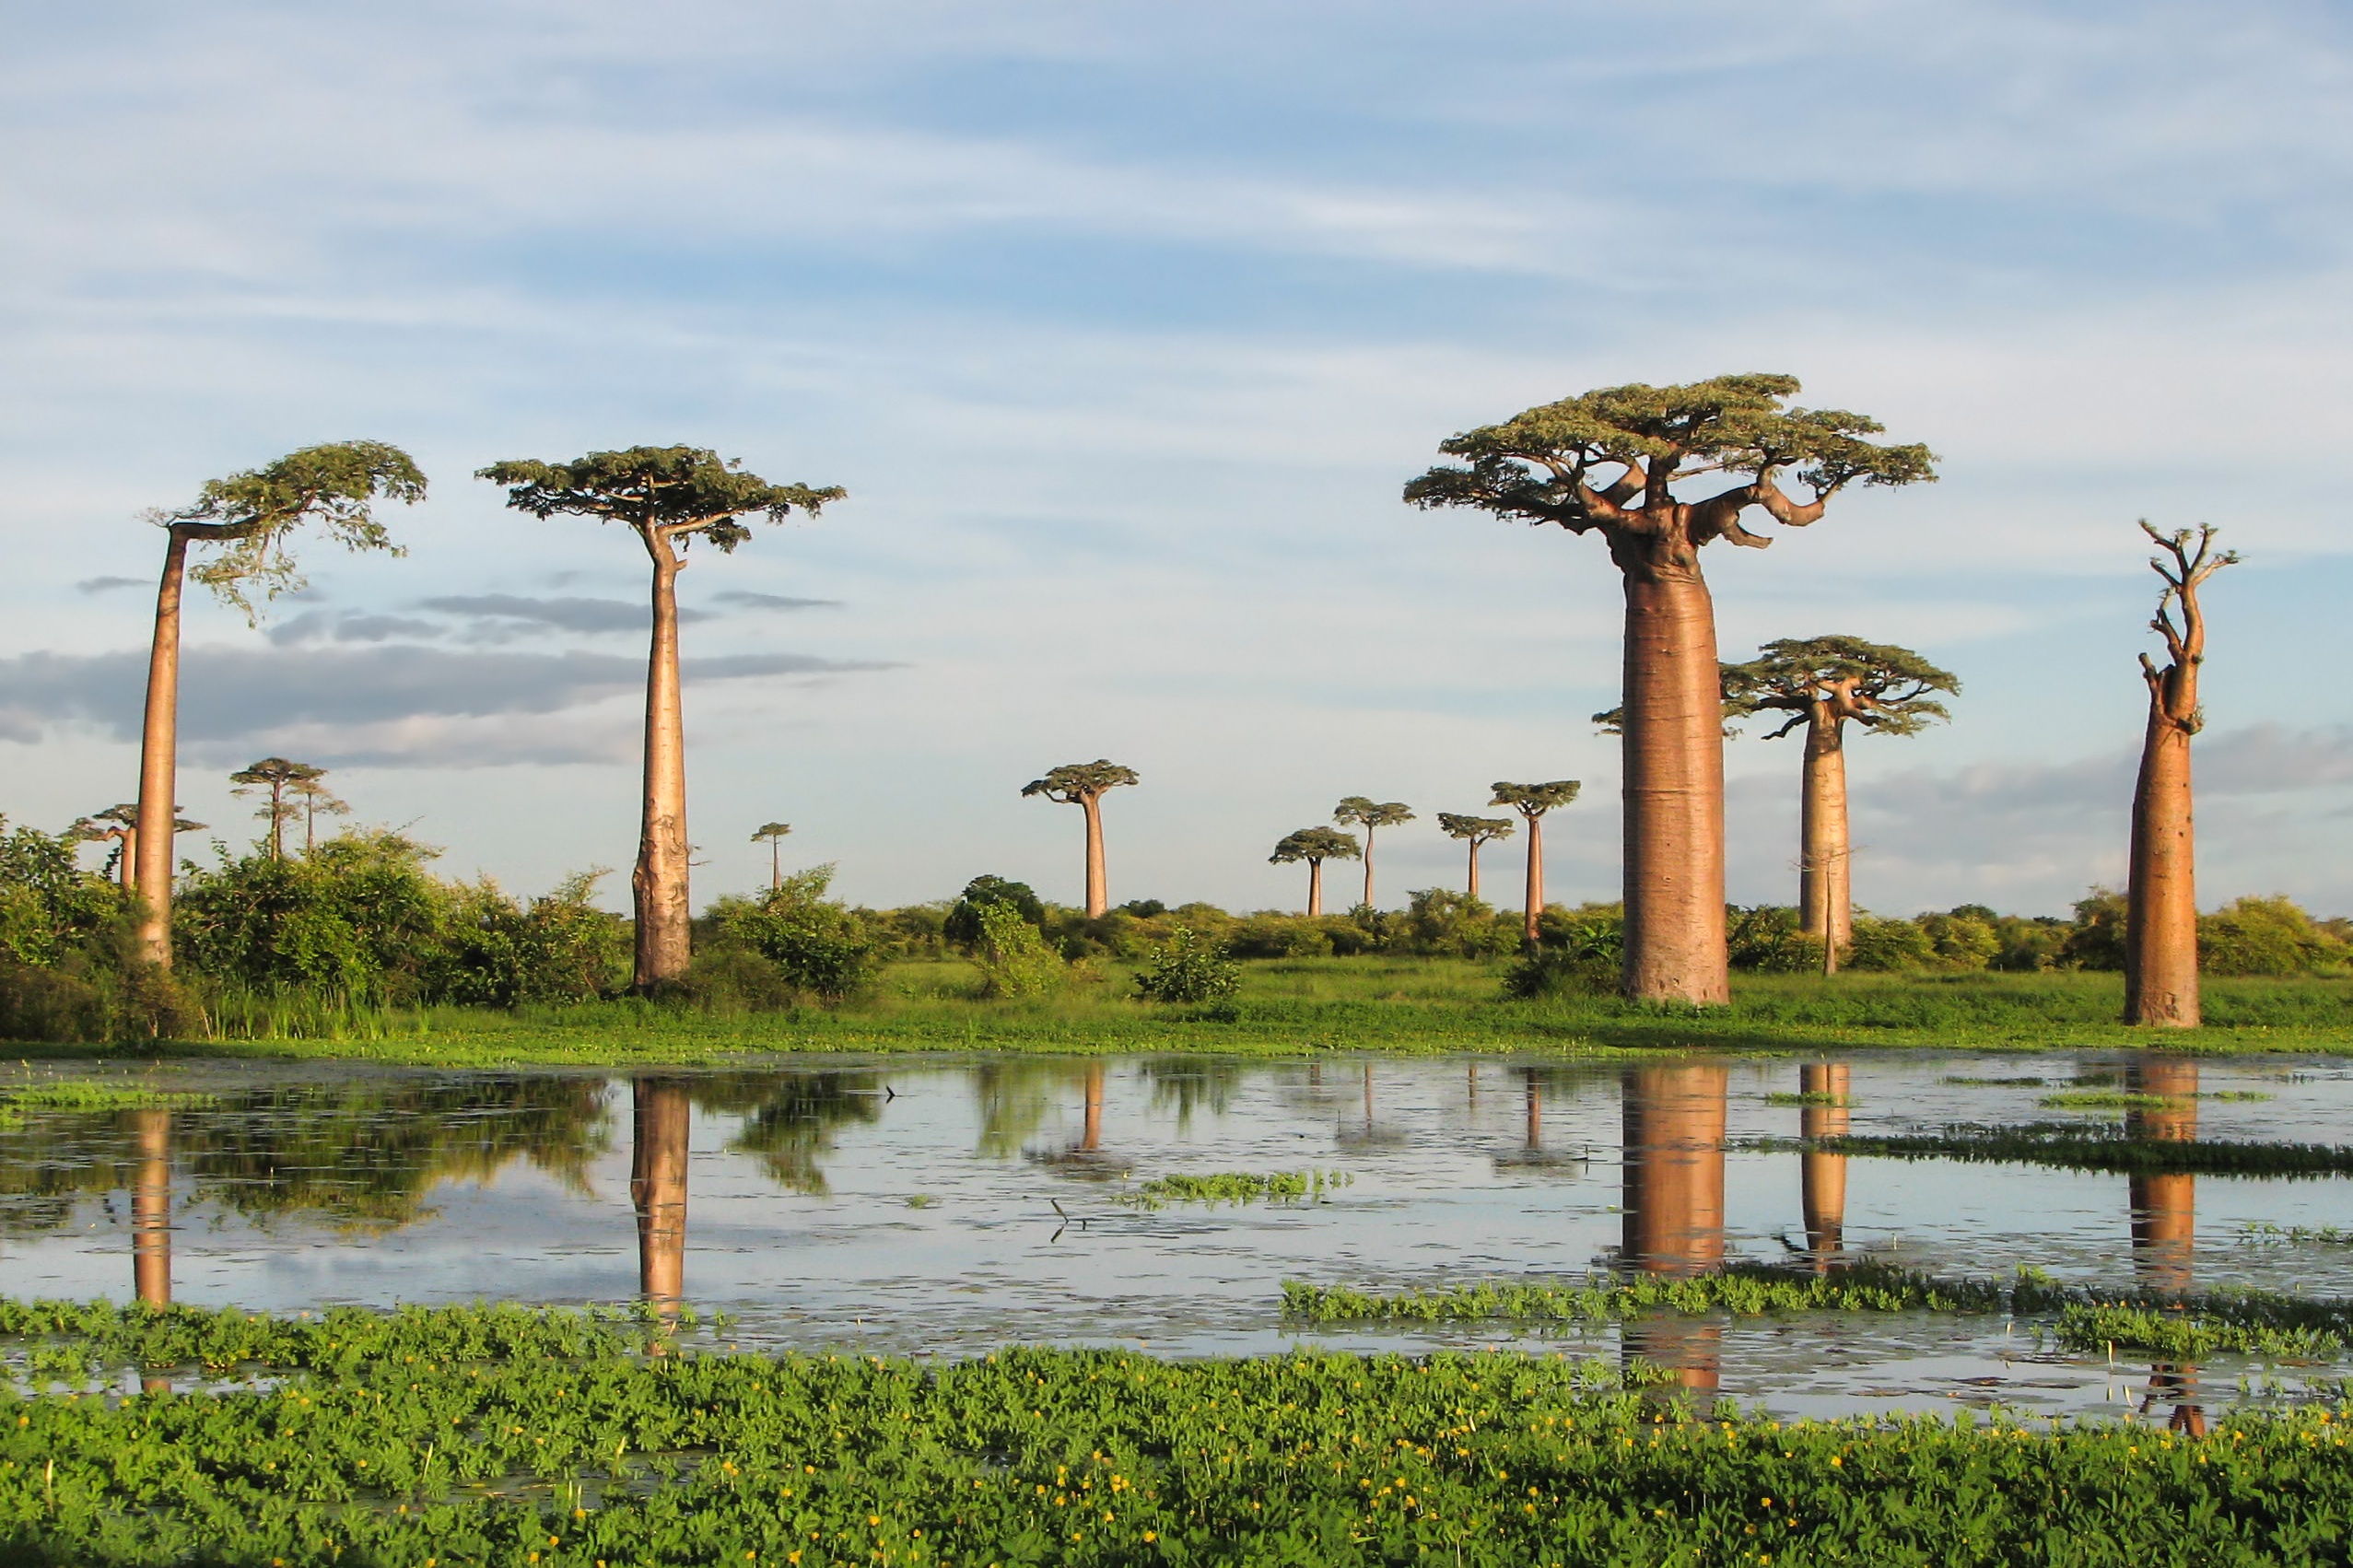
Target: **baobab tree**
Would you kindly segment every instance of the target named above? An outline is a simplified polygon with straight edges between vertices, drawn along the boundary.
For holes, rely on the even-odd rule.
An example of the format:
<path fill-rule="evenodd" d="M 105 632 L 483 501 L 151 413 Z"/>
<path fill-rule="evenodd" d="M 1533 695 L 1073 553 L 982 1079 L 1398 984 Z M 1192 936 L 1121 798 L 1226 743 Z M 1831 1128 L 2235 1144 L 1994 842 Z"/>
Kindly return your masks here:
<path fill-rule="evenodd" d="M 74 823 L 71 832 L 76 838 L 87 842 L 114 841 L 117 846 L 108 866 L 125 895 L 135 894 L 135 874 L 138 806 L 134 802 L 120 803 Z M 202 831 L 207 825 L 177 816 L 175 812 L 175 832 Z"/>
<path fill-rule="evenodd" d="M 290 787 L 297 800 L 292 805 L 300 812 L 304 823 L 306 858 L 315 851 L 316 819 L 320 815 L 340 816 L 351 814 L 350 805 L 327 789 L 322 781 L 326 770 L 322 768 L 318 775 L 307 779 L 299 780 Z"/>
<path fill-rule="evenodd" d="M 1624 989 L 1631 998 L 1715 1004 L 1729 1001 L 1724 892 L 1722 718 L 1713 603 L 1700 568 L 1699 550 L 1718 539 L 1758 548 L 1771 542 L 1743 528 L 1740 515 L 1753 506 L 1785 526 L 1810 525 L 1847 485 L 1902 485 L 1935 478 L 1927 449 L 1865 441 L 1883 427 L 1860 414 L 1785 407 L 1800 385 L 1792 376 L 1750 373 L 1663 388 L 1636 384 L 1587 392 L 1451 438 L 1440 450 L 1469 463 L 1435 466 L 1405 486 L 1405 499 L 1423 508 L 1464 507 L 1603 537 L 1621 575 L 1625 603 L 1623 686 Z M 1678 499 L 1675 482 L 1708 474 L 1736 476 L 1738 482 L 1698 502 Z M 1809 487 L 1813 498 L 1800 503 L 1780 487 L 1785 471 Z"/>
<path fill-rule="evenodd" d="M 1801 729 L 1805 731 L 1801 786 L 1800 929 L 1825 942 L 1824 971 L 1832 973 L 1852 935 L 1851 853 L 1844 741 L 1850 721 L 1879 734 L 1909 735 L 1950 714 L 1930 693 L 1958 693 L 1958 679 L 1909 649 L 1838 635 L 1803 639 L 1778 639 L 1762 644 L 1757 660 L 1721 666 L 1725 713 L 1735 718 L 1762 713 L 1787 714 L 1786 720 L 1764 738 L 1776 739 Z"/>
<path fill-rule="evenodd" d="M 1403 802 L 1376 802 L 1362 795 L 1343 798 L 1335 808 L 1334 821 L 1342 826 L 1360 825 L 1364 828 L 1362 853 L 1364 867 L 1363 906 L 1370 909 L 1375 904 L 1375 875 L 1374 845 L 1376 831 L 1380 827 L 1399 825 L 1415 819 L 1415 813 Z"/>
<path fill-rule="evenodd" d="M 771 847 L 771 893 L 776 892 L 780 886 L 780 840 L 792 831 L 790 824 L 771 821 L 755 830 L 749 840 L 755 843 L 767 841 Z"/>
<path fill-rule="evenodd" d="M 2164 583 L 2150 627 L 2164 640 L 2169 661 L 2160 669 L 2145 651 L 2138 658 L 2150 702 L 2133 805 L 2125 956 L 2126 1024 L 2164 1027 L 2196 1027 L 2202 1023 L 2198 971 L 2191 739 L 2205 724 L 2197 689 L 2207 632 L 2198 598 L 2201 588 L 2215 573 L 2241 559 L 2235 551 L 2214 551 L 2214 527 L 2161 533 L 2143 520 L 2139 525 L 2162 553 L 2149 562 Z"/>
<path fill-rule="evenodd" d="M 194 503 L 177 511 L 150 511 L 146 519 L 167 531 L 168 542 L 158 591 L 143 726 L 135 882 L 139 897 L 138 942 L 142 957 L 161 966 L 170 964 L 170 921 L 176 804 L 176 728 L 183 579 L 190 575 L 225 603 L 257 619 L 251 591 L 258 588 L 264 602 L 305 585 L 287 545 L 302 523 L 315 520 L 345 548 L 404 554 L 371 511 L 378 497 L 413 504 L 425 497 L 427 481 L 406 452 L 382 442 L 353 441 L 303 448 L 263 467 L 206 482 Z M 193 569 L 187 565 L 191 547 L 217 547 Z"/>
<path fill-rule="evenodd" d="M 1133 769 L 1098 758 L 1095 763 L 1061 765 L 1022 788 L 1022 797 L 1042 796 L 1056 802 L 1080 805 L 1085 814 L 1085 913 L 1090 919 L 1102 916 L 1108 907 L 1100 811 L 1101 797 L 1110 789 L 1139 784 L 1140 777 Z"/>
<path fill-rule="evenodd" d="M 1297 829 L 1280 839 L 1269 860 L 1271 864 L 1307 862 L 1311 868 L 1306 914 L 1310 919 L 1322 915 L 1322 867 L 1325 860 L 1358 858 L 1363 851 L 1354 837 L 1328 826 L 1317 825 Z"/>
<path fill-rule="evenodd" d="M 709 451 L 680 445 L 591 452 L 573 462 L 504 461 L 478 471 L 477 476 L 508 487 L 508 506 L 542 519 L 566 514 L 621 522 L 638 535 L 651 564 L 651 625 L 647 684 L 640 845 L 632 878 L 635 925 L 633 988 L 642 994 L 680 977 L 690 961 L 689 855 L 675 580 L 697 539 L 728 555 L 752 535 L 741 520 L 755 514 L 780 524 L 795 509 L 811 517 L 847 493 L 839 487 L 770 483 Z"/>
<path fill-rule="evenodd" d="M 1568 805 L 1577 798 L 1582 783 L 1577 780 L 1559 780 L 1532 784 L 1494 781 L 1490 804 L 1509 807 L 1519 813 L 1528 826 L 1525 898 L 1524 940 L 1531 948 L 1539 941 L 1539 920 L 1545 905 L 1541 820 L 1548 811 Z"/>
<path fill-rule="evenodd" d="M 277 757 L 266 757 L 229 776 L 235 793 L 241 796 L 265 790 L 268 800 L 254 814 L 268 821 L 267 847 L 270 860 L 283 860 L 283 834 L 287 821 L 300 807 L 287 799 L 289 790 L 324 777 L 326 768 Z"/>
<path fill-rule="evenodd" d="M 1475 899 L 1480 896 L 1479 852 L 1484 843 L 1510 837 L 1516 830 L 1509 819 L 1480 817 L 1467 814 L 1441 812 L 1437 818 L 1442 830 L 1450 837 L 1467 843 L 1469 854 L 1466 896 Z"/>

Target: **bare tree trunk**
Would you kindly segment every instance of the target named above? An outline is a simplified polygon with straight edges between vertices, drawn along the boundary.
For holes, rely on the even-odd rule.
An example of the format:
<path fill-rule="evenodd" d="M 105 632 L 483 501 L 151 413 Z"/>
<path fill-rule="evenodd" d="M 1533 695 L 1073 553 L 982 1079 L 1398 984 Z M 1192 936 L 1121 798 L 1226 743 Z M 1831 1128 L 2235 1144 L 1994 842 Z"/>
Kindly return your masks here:
<path fill-rule="evenodd" d="M 651 633 L 648 675 L 640 848 L 632 879 L 635 911 L 635 989 L 642 993 L 685 974 L 691 957 L 688 850 L 685 824 L 685 784 L 675 579 L 681 565 L 667 537 L 650 533 L 645 539 L 653 561 Z"/>
<path fill-rule="evenodd" d="M 137 831 L 135 826 L 129 826 L 123 831 L 121 854 L 118 860 L 117 875 L 120 885 L 126 895 L 135 895 L 137 888 L 137 867 L 136 855 Z"/>
<path fill-rule="evenodd" d="M 1809 1254 L 1819 1270 L 1843 1250 L 1843 1227 L 1845 1201 L 1848 1156 L 1810 1149 L 1801 1154 L 1801 1207 Z M 1808 1141 L 1845 1136 L 1850 1127 L 1848 1099 L 1851 1069 L 1845 1064 L 1817 1064 L 1801 1066 L 1801 1092 L 1809 1101 L 1820 1096 L 1833 1096 L 1836 1103 L 1808 1104 L 1800 1110 L 1801 1137 Z"/>
<path fill-rule="evenodd" d="M 1322 889 L 1321 885 L 1322 865 L 1321 860 L 1310 860 L 1310 883 L 1306 912 L 1309 918 L 1320 917 L 1322 911 Z"/>
<path fill-rule="evenodd" d="M 1085 912 L 1089 919 L 1100 918 L 1107 910 L 1107 885 L 1100 813 L 1100 798 L 1089 795 L 1080 799 L 1085 817 Z"/>
<path fill-rule="evenodd" d="M 286 815 L 283 800 L 283 783 L 273 779 L 270 785 L 270 859 L 275 861 L 284 859 L 283 839 Z"/>
<path fill-rule="evenodd" d="M 638 1230 L 640 1293 L 667 1316 L 682 1302 L 686 1215 L 691 1103 L 684 1084 L 664 1080 L 633 1079 L 633 1139 L 630 1191 Z"/>
<path fill-rule="evenodd" d="M 1365 837 L 1363 855 L 1364 868 L 1363 907 L 1371 909 L 1375 900 L 1374 827 L 1368 821 L 1365 825 Z"/>
<path fill-rule="evenodd" d="M 1101 1063 L 1091 1063 L 1086 1071 L 1084 1084 L 1084 1109 L 1083 1136 L 1080 1147 L 1083 1152 L 1093 1153 L 1100 1151 L 1103 1115 L 1105 1103 L 1105 1069 Z"/>
<path fill-rule="evenodd" d="M 1532 1070 L 1524 1081 L 1525 1149 L 1531 1153 L 1540 1153 L 1542 1144 L 1542 1106 L 1540 1082 Z"/>
<path fill-rule="evenodd" d="M 1718 1065 L 1637 1070 L 1624 1075 L 1622 1094 L 1622 1196 L 1621 1265 L 1652 1274 L 1686 1277 L 1710 1272 L 1721 1264 L 1724 1251 L 1725 1153 L 1728 1070 Z M 1707 1391 L 1718 1386 L 1721 1327 L 1703 1320 L 1671 1316 L 1627 1328 L 1628 1352 L 1675 1369 L 1680 1388 Z"/>
<path fill-rule="evenodd" d="M 779 840 L 771 837 L 772 866 L 771 871 L 771 893 L 775 893 L 780 889 L 780 850 Z"/>
<path fill-rule="evenodd" d="M 2191 731 L 2167 714 L 2162 696 L 2153 696 L 2133 806 L 2125 947 L 2125 1023 L 2163 1027 L 2195 1027 L 2201 1024 L 2195 873 Z"/>
<path fill-rule="evenodd" d="M 1480 896 L 1479 856 L 1480 843 L 1476 838 L 1469 841 L 1467 885 L 1467 897 L 1475 900 Z"/>
<path fill-rule="evenodd" d="M 148 1306 L 168 1306 L 171 1302 L 170 1174 L 170 1111 L 156 1108 L 132 1111 L 129 1116 L 139 1153 L 132 1187 L 134 1279 L 136 1300 Z"/>
<path fill-rule="evenodd" d="M 1808 722 L 1803 764 L 1801 811 L 1800 911 L 1802 930 L 1825 941 L 1824 973 L 1835 973 L 1840 954 L 1852 942 L 1851 864 L 1846 778 L 1843 743 L 1844 722 L 1818 703 Z"/>
<path fill-rule="evenodd" d="M 1623 691 L 1624 827 L 1624 990 L 1631 999 L 1721 1004 L 1729 1000 L 1724 880 L 1722 704 L 1712 600 L 1695 565 L 1664 575 L 1629 571 L 1623 579 L 1626 607 Z"/>
<path fill-rule="evenodd" d="M 135 883 L 140 901 L 137 938 L 142 957 L 166 967 L 171 963 L 170 930 L 173 843 L 176 820 L 176 707 L 181 649 L 181 602 L 188 538 L 176 528 L 170 531 L 158 591 L 143 726 L 140 787 L 137 809 Z"/>
<path fill-rule="evenodd" d="M 1539 943 L 1540 917 L 1544 907 L 1544 875 L 1540 813 L 1523 813 L 1528 829 L 1524 904 L 1524 942 L 1531 949 Z"/>

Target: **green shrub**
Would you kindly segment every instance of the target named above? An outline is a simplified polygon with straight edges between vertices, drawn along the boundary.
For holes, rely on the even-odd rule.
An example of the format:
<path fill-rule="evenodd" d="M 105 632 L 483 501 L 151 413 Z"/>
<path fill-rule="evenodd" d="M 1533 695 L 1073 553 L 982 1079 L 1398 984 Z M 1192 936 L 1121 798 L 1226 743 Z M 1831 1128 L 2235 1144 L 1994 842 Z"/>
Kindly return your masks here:
<path fill-rule="evenodd" d="M 1021 919 L 1035 928 L 1042 930 L 1048 917 L 1044 903 L 1027 884 L 992 874 L 983 874 L 972 879 L 943 919 L 942 931 L 945 940 L 969 951 L 978 948 L 985 939 L 981 911 L 989 905 L 1006 905 L 1015 909 Z"/>
<path fill-rule="evenodd" d="M 2126 902 L 2124 895 L 2103 887 L 2095 887 L 2073 906 L 2075 919 L 2060 949 L 2063 961 L 2078 968 L 2101 971 L 2121 971 L 2124 967 Z"/>
<path fill-rule="evenodd" d="M 1228 957 L 1223 946 L 1205 940 L 1188 928 L 1179 927 L 1172 934 L 1168 944 L 1160 950 L 1150 969 L 1135 977 L 1139 993 L 1146 999 L 1162 1001 L 1193 1003 L 1218 1000 L 1234 996 L 1239 989 L 1240 966 Z"/>
<path fill-rule="evenodd" d="M 1928 932 L 1913 920 L 1879 919 L 1859 910 L 1855 917 L 1852 940 L 1843 966 L 1858 971 L 1903 972 L 1938 967 L 1938 955 Z"/>
<path fill-rule="evenodd" d="M 871 988 L 879 961 L 878 945 L 867 923 L 857 913 L 827 896 L 836 869 L 831 863 L 793 873 L 754 906 L 729 900 L 718 912 L 717 925 L 726 937 L 767 962 L 786 987 L 832 1006 Z"/>
<path fill-rule="evenodd" d="M 1009 902 L 985 902 L 975 907 L 981 935 L 974 949 L 974 961 L 981 973 L 981 994 L 987 998 L 1004 999 L 1041 994 L 1058 988 L 1067 977 L 1068 967 L 1057 954 L 1047 947 L 1036 927 L 1024 918 L 1017 906 Z"/>
<path fill-rule="evenodd" d="M 1235 957 L 1270 959 L 1322 957 L 1333 954 L 1331 937 L 1321 920 L 1271 912 L 1252 914 L 1238 923 L 1227 944 L 1229 953 Z"/>
<path fill-rule="evenodd" d="M 2284 895 L 2242 897 L 2198 919 L 2199 967 L 2208 974 L 2242 976 L 2290 976 L 2339 965 L 2347 956 L 2345 945 L 2318 928 L 2308 913 Z"/>
<path fill-rule="evenodd" d="M 1823 944 L 1819 938 L 1801 931 L 1799 912 L 1795 907 L 1762 906 L 1748 907 L 1734 906 L 1727 907 L 1727 947 L 1731 966 L 1763 973 L 1818 973 L 1823 966 Z"/>

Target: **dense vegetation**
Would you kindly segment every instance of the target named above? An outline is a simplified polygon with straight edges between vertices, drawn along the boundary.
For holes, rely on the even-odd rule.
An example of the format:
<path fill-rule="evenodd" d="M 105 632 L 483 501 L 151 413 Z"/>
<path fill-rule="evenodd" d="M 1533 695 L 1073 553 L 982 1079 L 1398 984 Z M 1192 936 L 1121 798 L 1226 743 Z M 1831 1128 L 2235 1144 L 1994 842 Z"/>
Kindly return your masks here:
<path fill-rule="evenodd" d="M 2340 1410 L 2232 1415 L 2202 1438 L 2136 1426 L 1777 1422 L 1698 1413 L 1636 1391 L 1643 1370 L 1504 1354 L 1416 1358 L 1317 1354 L 1179 1363 L 1107 1352 L 1019 1350 L 936 1368 L 879 1358 L 759 1357 L 693 1350 L 694 1334 L 560 1312 L 455 1308 L 280 1322 L 240 1313 L 0 1304 L 17 1385 L 0 1392 L 0 1561 L 33 1563 L 268 1562 L 680 1564 L 1411 1563 L 2319 1563 L 2346 1562 L 2353 1490 Z M 145 1375 L 151 1392 L 117 1399 L 79 1391 L 125 1371 Z M 202 1373 L 208 1391 L 169 1392 L 165 1380 Z"/>

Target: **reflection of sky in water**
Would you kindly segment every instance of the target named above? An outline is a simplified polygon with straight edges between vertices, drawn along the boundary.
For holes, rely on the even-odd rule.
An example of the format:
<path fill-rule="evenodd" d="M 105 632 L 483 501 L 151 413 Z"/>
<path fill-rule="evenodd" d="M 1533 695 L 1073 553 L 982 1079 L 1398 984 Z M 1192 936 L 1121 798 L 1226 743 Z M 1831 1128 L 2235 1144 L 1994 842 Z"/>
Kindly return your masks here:
<path fill-rule="evenodd" d="M 1141 1343 L 1174 1353 L 1258 1352 L 1306 1340 L 1364 1349 L 1507 1343 L 1617 1355 L 1619 1333 L 1517 1340 L 1502 1325 L 1292 1330 L 1276 1310 L 1282 1279 L 1384 1286 L 1528 1273 L 1578 1274 L 1615 1253 L 1623 1234 L 1624 1069 L 1580 1062 L 1534 1068 L 1541 1124 L 1530 1144 L 1529 1072 L 1500 1059 L 1240 1063 L 1128 1059 L 1101 1062 L 1091 1117 L 1088 1062 L 901 1059 L 675 1076 L 689 1098 L 685 1281 L 688 1299 L 740 1316 L 739 1342 L 954 1353 L 1014 1340 Z M 177 1300 L 283 1309 L 333 1302 L 620 1300 L 638 1288 L 638 1230 L 631 1203 L 632 1088 L 624 1079 L 322 1073 L 209 1063 L 145 1074 L 145 1082 L 216 1093 L 218 1108 L 174 1112 L 172 1274 Z M 2005 1399 L 2040 1409 L 2125 1409 L 2146 1393 L 2147 1365 L 2058 1355 L 1996 1318 L 1823 1315 L 1631 1334 L 1650 1354 L 1710 1362 L 1726 1393 L 1805 1414 Z M 2135 1281 L 2126 1178 L 2021 1167 L 1855 1159 L 1847 1165 L 1844 1246 L 1939 1273 L 1988 1275 L 2032 1263 L 2069 1279 L 2128 1288 Z M 0 1288 L 16 1296 L 128 1294 L 134 1164 L 101 1166 L 56 1119 L 41 1117 L 0 1142 Z M 2346 1182 L 2204 1178 L 2195 1182 L 2196 1282 L 2353 1295 L 2353 1247 L 2249 1246 L 2249 1223 L 2353 1227 Z M 1948 1074 L 2070 1080 L 2072 1060 L 1911 1055 L 1852 1058 L 1853 1131 L 2046 1117 L 2036 1088 L 1945 1085 Z M 2340 1061 L 2197 1063 L 2202 1092 L 2263 1091 L 2268 1102 L 2197 1101 L 2199 1136 L 2338 1142 L 2353 1073 Z M 1734 1151 L 1722 1164 L 1725 1256 L 1786 1258 L 1806 1246 L 1797 1155 Z M 1129 1182 L 1170 1171 L 1345 1170 L 1354 1179 L 1322 1205 L 1136 1211 L 1113 1201 Z M 1721 1105 L 1728 1138 L 1796 1134 L 1801 1112 L 1764 1098 L 1798 1088 L 1798 1064 L 1788 1059 L 1650 1075 Z M 319 1106 L 361 1104 L 341 1135 L 305 1142 L 310 1208 L 225 1199 L 268 1190 L 285 1099 L 264 1117 L 240 1101 L 263 1083 Z M 387 1189 L 358 1225 L 316 1211 L 362 1165 Z M 2227 1401 L 2245 1365 L 2220 1363 L 2201 1374 L 2208 1403 Z M 570 1158 L 524 1158 L 533 1139 L 564 1143 Z"/>

